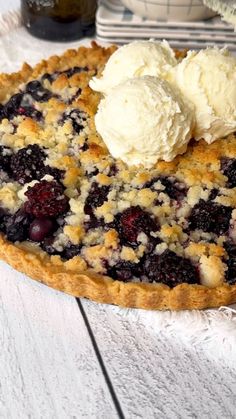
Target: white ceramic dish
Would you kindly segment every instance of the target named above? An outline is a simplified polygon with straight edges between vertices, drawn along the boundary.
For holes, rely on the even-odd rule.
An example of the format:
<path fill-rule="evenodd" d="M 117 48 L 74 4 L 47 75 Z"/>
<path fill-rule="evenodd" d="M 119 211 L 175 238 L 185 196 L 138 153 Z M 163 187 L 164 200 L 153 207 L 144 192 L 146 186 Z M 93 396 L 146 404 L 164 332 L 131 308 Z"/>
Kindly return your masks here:
<path fill-rule="evenodd" d="M 123 4 L 134 13 L 138 15 L 149 19 L 156 20 L 183 21 L 192 21 L 206 19 L 213 17 L 216 13 L 204 6 L 201 0 L 122 0 Z"/>

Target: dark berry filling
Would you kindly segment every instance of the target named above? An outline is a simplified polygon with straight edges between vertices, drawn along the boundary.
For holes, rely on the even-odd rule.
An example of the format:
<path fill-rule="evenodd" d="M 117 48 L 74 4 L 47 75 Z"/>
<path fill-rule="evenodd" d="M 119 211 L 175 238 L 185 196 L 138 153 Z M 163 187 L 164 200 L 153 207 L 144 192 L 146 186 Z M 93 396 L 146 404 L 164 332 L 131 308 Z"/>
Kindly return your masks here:
<path fill-rule="evenodd" d="M 84 212 L 89 215 L 93 214 L 94 209 L 95 209 L 100 206 L 107 200 L 107 196 L 109 192 L 110 188 L 110 187 L 105 185 L 101 186 L 96 182 L 93 182 L 90 189 L 89 193 L 85 201 L 84 208 Z"/>
<path fill-rule="evenodd" d="M 202 230 L 205 232 L 211 232 L 220 235 L 225 233 L 228 231 L 231 217 L 232 209 L 231 207 L 227 207 L 210 201 L 205 201 L 201 199 L 198 204 L 196 204 L 193 208 L 189 218 L 189 228 L 193 230 L 198 229 Z"/>
<path fill-rule="evenodd" d="M 74 67 L 69 69 L 61 72 L 61 74 L 65 74 L 68 78 L 72 77 L 74 74 L 78 74 L 79 73 L 88 71 L 88 67 L 80 67 L 76 66 Z"/>
<path fill-rule="evenodd" d="M 68 260 L 74 257 L 79 255 L 81 250 L 81 246 L 80 245 L 76 245 L 70 244 L 69 245 L 65 247 L 61 255 L 64 259 Z"/>
<path fill-rule="evenodd" d="M 133 263 L 125 261 L 120 261 L 115 266 L 107 268 L 107 275 L 108 275 L 114 279 L 120 280 L 126 282 L 130 281 L 131 280 L 135 277 L 139 276 L 140 273 L 139 270 L 141 271 L 138 264 Z"/>
<path fill-rule="evenodd" d="M 221 169 L 223 173 L 228 179 L 226 186 L 229 188 L 232 188 L 236 186 L 236 159 L 226 158 L 222 158 L 221 161 Z"/>
<path fill-rule="evenodd" d="M 25 89 L 26 93 L 30 94 L 33 99 L 38 102 L 45 102 L 49 100 L 53 95 L 49 90 L 44 88 L 41 83 L 41 82 L 37 80 L 33 80 L 26 85 Z"/>
<path fill-rule="evenodd" d="M 79 88 L 73 96 L 69 99 L 67 103 L 70 104 L 81 95 L 82 90 Z"/>
<path fill-rule="evenodd" d="M 29 200 L 25 202 L 24 207 L 26 213 L 31 214 L 36 218 L 47 217 L 55 217 L 68 211 L 69 208 L 68 199 L 64 194 L 64 190 L 63 186 L 59 183 L 55 181 L 48 182 L 44 180 L 27 189 L 25 194 Z"/>
<path fill-rule="evenodd" d="M 87 120 L 87 116 L 85 112 L 83 112 L 78 109 L 74 109 L 69 112 L 70 113 L 66 112 L 62 115 L 61 123 L 64 123 L 66 120 L 70 120 L 73 128 L 78 135 L 83 128 L 84 130 L 85 122 Z"/>
<path fill-rule="evenodd" d="M 169 178 L 165 177 L 158 177 L 160 178 L 155 178 L 151 180 L 144 185 L 145 188 L 149 188 L 152 190 L 159 190 L 154 188 L 154 186 L 156 182 L 160 181 L 161 183 L 165 188 L 163 191 L 165 193 L 172 199 L 178 201 L 179 201 L 183 200 L 187 193 L 187 189 L 185 185 L 183 183 L 172 177 Z"/>
<path fill-rule="evenodd" d="M 50 74 L 49 73 L 45 73 L 41 78 L 41 82 L 48 81 L 50 83 L 51 83 L 55 80 L 58 73 L 54 73 Z"/>
<path fill-rule="evenodd" d="M 187 283 L 191 284 L 195 283 L 199 283 L 199 275 L 197 270 L 188 259 L 179 256 L 173 252 L 169 250 L 165 250 L 161 255 L 147 255 L 143 267 L 144 273 L 148 279 L 149 282 L 160 282 L 169 286 L 169 287 L 173 287 L 179 284 L 183 283 Z"/>
<path fill-rule="evenodd" d="M 214 200 L 218 195 L 219 191 L 217 188 L 212 188 L 214 189 L 211 189 L 209 196 L 208 200 L 209 198 L 209 202 L 210 201 Z"/>
<path fill-rule="evenodd" d="M 42 242 L 41 240 L 40 247 L 49 255 L 61 255 L 61 251 L 60 253 L 54 246 L 54 242 L 55 238 L 52 236 L 50 237 L 46 237 Z"/>
<path fill-rule="evenodd" d="M 226 276 L 226 280 L 229 285 L 233 285 L 236 284 L 236 245 L 232 243 L 228 242 L 226 242 L 224 247 L 227 252 L 228 256 L 228 258 L 226 261 L 227 266 L 228 268 L 225 275 Z"/>
<path fill-rule="evenodd" d="M 10 216 L 6 210 L 1 207 L 0 208 L 0 232 L 5 233 L 6 233 L 6 225 L 8 220 Z"/>
<path fill-rule="evenodd" d="M 99 219 L 92 213 L 91 212 L 89 221 L 85 221 L 84 223 L 84 227 L 86 231 L 97 228 L 101 227 L 105 227 L 105 223 L 103 218 L 99 218 Z"/>
<path fill-rule="evenodd" d="M 20 107 L 21 109 L 21 105 L 23 98 L 23 94 L 21 93 L 17 93 L 12 96 L 4 106 L 3 113 L 3 117 L 6 118 L 11 119 L 15 116 L 18 115 L 18 111 Z"/>
<path fill-rule="evenodd" d="M 58 251 L 54 246 L 54 242 L 55 238 L 51 236 L 46 238 L 42 241 L 40 245 L 42 249 L 50 255 L 60 255 L 63 259 L 68 260 L 73 258 L 74 257 L 79 255 L 81 250 L 81 245 L 74 245 L 70 243 L 62 250 L 64 251 Z"/>
<path fill-rule="evenodd" d="M 74 67 L 64 71 L 51 73 L 52 74 L 46 73 L 41 77 L 41 80 L 42 82 L 46 80 L 50 83 L 51 83 L 56 80 L 56 79 L 59 75 L 64 74 L 69 78 L 75 74 L 88 71 L 88 68 L 86 67 L 80 67 L 76 66 Z"/>
<path fill-rule="evenodd" d="M 7 219 L 6 226 L 6 236 L 8 240 L 13 242 L 20 241 L 20 242 L 28 239 L 30 225 L 32 221 L 32 217 L 31 215 L 26 213 L 23 208 L 21 208 L 12 216 L 11 216 Z"/>
<path fill-rule="evenodd" d="M 23 93 L 17 93 L 11 97 L 5 105 L 1 105 L 0 110 L 0 121 L 5 118 L 9 119 L 10 120 L 16 116 L 20 115 L 30 117 L 32 118 L 40 121 L 42 118 L 42 113 L 34 108 Z"/>
<path fill-rule="evenodd" d="M 11 166 L 12 151 L 9 147 L 1 146 L 0 144 L 0 170 L 2 170 L 8 174 L 9 176 L 12 173 Z"/>
<path fill-rule="evenodd" d="M 156 232 L 159 228 L 159 223 L 151 217 L 151 215 L 147 211 L 142 210 L 140 206 L 132 206 L 124 211 L 116 217 L 116 221 L 117 229 L 119 233 L 120 239 L 123 244 L 127 244 L 132 246 L 136 246 L 138 244 L 137 240 L 139 233 L 144 233 L 149 236 L 151 232 Z"/>

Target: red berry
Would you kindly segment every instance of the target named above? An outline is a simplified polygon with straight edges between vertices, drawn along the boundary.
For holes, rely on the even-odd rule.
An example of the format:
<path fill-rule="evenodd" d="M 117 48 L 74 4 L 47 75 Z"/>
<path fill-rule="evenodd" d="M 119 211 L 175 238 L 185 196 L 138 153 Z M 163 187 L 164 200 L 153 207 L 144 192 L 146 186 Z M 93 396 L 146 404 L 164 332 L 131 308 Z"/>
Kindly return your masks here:
<path fill-rule="evenodd" d="M 46 217 L 56 217 L 61 214 L 65 213 L 69 207 L 68 202 L 68 198 L 64 194 L 64 190 L 62 185 L 55 181 L 48 181 L 44 180 L 27 189 L 25 194 L 29 200 L 25 202 L 24 208 L 26 212 L 33 215 L 37 218 Z"/>
<path fill-rule="evenodd" d="M 148 212 L 144 211 L 138 206 L 133 206 L 123 211 L 123 213 L 119 215 L 118 220 L 118 228 L 122 242 L 128 244 L 132 245 L 137 244 L 137 237 L 139 233 L 143 232 L 149 236 L 152 231 L 154 232 L 159 229 L 159 225 L 151 216 Z"/>

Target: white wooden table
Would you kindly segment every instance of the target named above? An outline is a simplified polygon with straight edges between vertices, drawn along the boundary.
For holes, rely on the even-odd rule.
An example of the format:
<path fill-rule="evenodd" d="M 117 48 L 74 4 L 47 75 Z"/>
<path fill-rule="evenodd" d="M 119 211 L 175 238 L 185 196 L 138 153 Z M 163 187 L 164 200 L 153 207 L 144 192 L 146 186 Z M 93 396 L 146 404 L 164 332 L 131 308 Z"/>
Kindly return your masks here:
<path fill-rule="evenodd" d="M 167 333 L 156 334 L 149 331 L 139 324 L 124 316 L 123 310 L 115 310 L 112 306 L 99 305 L 84 299 L 79 300 L 50 289 L 29 279 L 0 261 L 0 418 L 31 418 L 35 419 L 42 418 L 100 418 L 104 419 L 127 418 L 169 419 L 206 418 L 236 418 L 236 370 L 232 370 L 227 364 L 213 360 L 202 351 L 187 347 L 177 339 L 170 338 Z M 0 0 L 0 11 L 6 7 L 6 1 Z"/>

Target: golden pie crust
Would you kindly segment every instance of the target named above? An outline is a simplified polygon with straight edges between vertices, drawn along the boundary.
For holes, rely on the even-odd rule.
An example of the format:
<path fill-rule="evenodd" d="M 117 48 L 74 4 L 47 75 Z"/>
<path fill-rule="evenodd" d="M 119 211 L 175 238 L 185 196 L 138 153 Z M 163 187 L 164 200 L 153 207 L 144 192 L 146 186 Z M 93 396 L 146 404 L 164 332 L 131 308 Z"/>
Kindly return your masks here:
<path fill-rule="evenodd" d="M 215 288 L 209 288 L 205 286 L 199 285 L 182 284 L 172 288 L 162 284 L 126 283 L 112 279 L 108 277 L 99 275 L 92 271 L 79 271 L 73 269 L 73 263 L 63 262 L 57 256 L 49 257 L 43 252 L 33 252 L 33 249 L 19 247 L 8 242 L 2 237 L 0 237 L 0 258 L 17 270 L 42 283 L 56 289 L 77 297 L 85 297 L 98 302 L 118 305 L 124 307 L 130 307 L 154 310 L 164 310 L 201 309 L 209 307 L 218 307 L 236 302 L 236 285 L 230 286 L 226 284 Z"/>
<path fill-rule="evenodd" d="M 126 283 L 98 274 L 91 270 L 85 270 L 81 257 L 77 257 L 65 262 L 58 256 L 50 256 L 31 243 L 25 242 L 18 244 L 9 243 L 1 234 L 0 239 L 0 258 L 17 270 L 42 283 L 56 289 L 77 297 L 85 297 L 101 303 L 115 304 L 124 307 L 131 307 L 155 310 L 162 310 L 201 309 L 209 307 L 218 307 L 236 302 L 236 285 L 223 284 L 214 288 L 198 285 L 182 284 L 172 288 L 162 284 L 154 284 L 131 282 Z M 60 57 L 55 56 L 43 61 L 34 68 L 24 64 L 20 72 L 9 75 L 0 75 L 0 101 L 4 100 L 7 95 L 15 93 L 18 86 L 47 72 L 59 71 L 75 65 L 79 56 L 81 63 L 89 59 L 90 63 L 100 62 L 101 69 L 115 48 L 114 46 L 106 49 L 99 47 L 96 43 L 92 43 L 92 48 L 79 48 L 79 50 L 69 50 Z M 160 163 L 165 171 L 165 162 Z M 215 150 L 213 145 L 212 151 L 213 155 Z M 198 151 L 201 155 L 201 146 Z"/>

